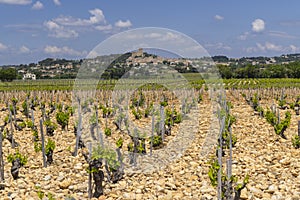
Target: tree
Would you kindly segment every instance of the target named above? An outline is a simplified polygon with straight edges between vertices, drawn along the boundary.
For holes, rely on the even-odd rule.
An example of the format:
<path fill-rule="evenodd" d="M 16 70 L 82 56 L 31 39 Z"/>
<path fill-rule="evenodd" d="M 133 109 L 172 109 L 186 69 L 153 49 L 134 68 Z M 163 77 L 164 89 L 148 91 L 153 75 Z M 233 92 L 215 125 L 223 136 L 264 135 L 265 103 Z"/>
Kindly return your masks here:
<path fill-rule="evenodd" d="M 16 69 L 12 68 L 7 68 L 5 69 L 1 69 L 0 72 L 0 80 L 3 81 L 11 81 L 17 78 L 17 73 Z"/>

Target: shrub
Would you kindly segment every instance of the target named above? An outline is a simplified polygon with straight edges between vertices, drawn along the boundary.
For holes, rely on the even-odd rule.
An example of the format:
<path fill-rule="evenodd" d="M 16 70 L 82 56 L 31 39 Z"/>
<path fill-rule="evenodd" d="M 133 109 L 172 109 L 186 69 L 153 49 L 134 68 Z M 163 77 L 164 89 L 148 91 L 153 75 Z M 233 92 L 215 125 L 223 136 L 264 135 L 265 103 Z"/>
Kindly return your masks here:
<path fill-rule="evenodd" d="M 42 150 L 42 146 L 40 142 L 34 142 L 34 148 L 35 152 L 38 152 Z"/>
<path fill-rule="evenodd" d="M 27 161 L 27 156 L 23 155 L 17 150 L 15 154 L 9 154 L 7 158 L 8 162 L 13 163 L 13 161 L 15 161 L 17 159 L 21 160 L 20 161 L 21 166 L 22 166 L 26 165 Z"/>
<path fill-rule="evenodd" d="M 132 109 L 132 114 L 136 117 L 134 118 L 138 120 L 142 118 L 142 111 L 140 109 L 136 110 L 137 109 Z"/>
<path fill-rule="evenodd" d="M 56 147 L 55 143 L 56 142 L 50 139 L 48 139 L 45 149 L 45 153 L 46 155 L 54 151 L 55 147 Z"/>
<path fill-rule="evenodd" d="M 123 140 L 121 136 L 116 142 L 117 149 L 118 148 L 122 148 L 123 142 Z"/>
<path fill-rule="evenodd" d="M 69 113 L 65 112 L 58 112 L 56 115 L 56 117 L 57 123 L 61 125 L 62 129 L 65 129 L 66 125 L 67 126 L 69 122 Z"/>
<path fill-rule="evenodd" d="M 277 123 L 277 117 L 276 116 L 272 111 L 268 110 L 267 110 L 265 114 L 265 117 L 268 123 L 269 123 L 273 126 L 275 126 Z"/>
<path fill-rule="evenodd" d="M 111 136 L 111 129 L 109 128 L 105 128 L 105 131 L 104 132 L 106 136 Z"/>
<path fill-rule="evenodd" d="M 153 140 L 153 147 L 156 147 L 161 145 L 162 143 L 162 137 L 160 135 L 156 135 L 152 137 L 149 139 Z M 151 141 L 150 142 L 151 144 Z"/>
<path fill-rule="evenodd" d="M 50 119 L 48 119 L 44 121 L 44 125 L 46 126 L 46 134 L 50 136 L 53 136 L 53 132 L 57 129 L 57 125 L 49 120 Z"/>
<path fill-rule="evenodd" d="M 91 155 L 92 160 L 105 159 L 107 161 L 107 165 L 108 165 L 110 170 L 113 171 L 118 170 L 116 169 L 120 166 L 120 162 L 118 161 L 116 152 L 112 149 L 108 149 L 104 148 L 100 145 L 96 146 L 95 146 L 92 151 L 92 157 Z"/>
<path fill-rule="evenodd" d="M 26 123 L 28 128 L 29 128 L 33 129 L 34 127 L 34 125 L 32 121 L 30 120 L 29 119 Z"/>
<path fill-rule="evenodd" d="M 293 145 L 296 149 L 300 148 L 300 137 L 297 135 L 295 135 L 292 139 L 292 143 Z"/>

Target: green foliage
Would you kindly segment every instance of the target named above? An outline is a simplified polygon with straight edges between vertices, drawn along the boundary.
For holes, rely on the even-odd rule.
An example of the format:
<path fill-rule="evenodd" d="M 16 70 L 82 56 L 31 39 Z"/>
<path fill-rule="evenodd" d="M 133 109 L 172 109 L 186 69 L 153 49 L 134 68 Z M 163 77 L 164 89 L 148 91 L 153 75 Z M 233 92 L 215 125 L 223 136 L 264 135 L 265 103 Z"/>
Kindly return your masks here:
<path fill-rule="evenodd" d="M 144 153 L 145 152 L 145 148 L 143 146 L 144 142 L 143 140 L 140 144 L 139 142 L 138 148 L 137 146 L 138 153 Z"/>
<path fill-rule="evenodd" d="M 75 112 L 75 108 L 71 106 L 66 106 L 65 110 L 69 113 L 70 116 L 73 116 Z"/>
<path fill-rule="evenodd" d="M 142 118 L 142 111 L 139 109 L 135 110 L 137 109 L 132 109 L 132 114 L 134 115 L 135 119 L 137 119 L 138 120 Z"/>
<path fill-rule="evenodd" d="M 217 186 L 218 181 L 217 183 L 218 172 L 220 168 L 220 166 L 217 159 L 214 159 L 210 161 L 210 165 L 211 165 L 209 169 L 208 175 L 211 182 L 212 186 L 215 186 L 213 187 Z"/>
<path fill-rule="evenodd" d="M 249 179 L 250 176 L 247 174 L 244 179 L 242 185 L 241 183 L 236 185 L 235 188 L 236 191 L 243 189 L 243 186 L 244 188 L 247 183 L 248 185 Z M 237 182 L 237 181 L 238 180 L 234 181 Z"/>
<path fill-rule="evenodd" d="M 273 126 L 275 126 L 277 123 L 277 117 L 276 116 L 272 111 L 268 110 L 267 109 L 265 116 L 266 119 L 268 123 L 269 123 Z"/>
<path fill-rule="evenodd" d="M 55 141 L 54 141 L 49 138 L 45 147 L 45 153 L 48 154 L 51 152 L 53 152 L 55 148 Z"/>
<path fill-rule="evenodd" d="M 141 92 L 143 91 L 139 91 L 138 98 L 133 98 L 132 101 L 132 106 L 135 107 L 139 106 L 143 106 L 145 102 L 145 97 L 143 93 Z"/>
<path fill-rule="evenodd" d="M 258 112 L 262 114 L 263 117 L 264 114 L 264 109 L 260 106 L 258 106 L 256 110 Z"/>
<path fill-rule="evenodd" d="M 9 115 L 6 115 L 4 119 L 5 124 L 6 123 L 9 123 L 10 122 L 10 118 Z"/>
<path fill-rule="evenodd" d="M 38 198 L 41 200 L 44 198 L 45 193 L 39 189 L 37 192 Z"/>
<path fill-rule="evenodd" d="M 106 127 L 104 131 L 104 134 L 107 136 L 111 136 L 111 129 Z"/>
<path fill-rule="evenodd" d="M 47 195 L 48 200 L 55 200 L 55 199 L 52 193 L 49 192 Z"/>
<path fill-rule="evenodd" d="M 28 128 L 29 128 L 33 129 L 34 127 L 34 125 L 32 121 L 30 120 L 29 119 L 26 123 Z"/>
<path fill-rule="evenodd" d="M 17 70 L 14 68 L 3 68 L 5 69 L 0 69 L 0 80 L 4 82 L 5 81 L 11 81 L 17 78 Z"/>
<path fill-rule="evenodd" d="M 160 103 L 161 106 L 166 107 L 168 104 L 168 100 L 164 95 L 163 98 Z"/>
<path fill-rule="evenodd" d="M 300 137 L 297 135 L 295 135 L 292 139 L 292 143 L 293 145 L 296 149 L 300 148 Z"/>
<path fill-rule="evenodd" d="M 107 106 L 100 105 L 100 109 L 102 109 L 103 117 L 103 118 L 107 118 L 108 117 L 112 114 L 113 110 L 113 109 Z"/>
<path fill-rule="evenodd" d="M 87 173 L 92 174 L 90 173 L 95 173 L 99 172 L 99 169 L 98 169 L 94 167 L 90 169 L 89 168 L 88 166 L 86 169 Z"/>
<path fill-rule="evenodd" d="M 134 145 L 131 141 L 127 146 L 129 152 L 134 152 Z"/>
<path fill-rule="evenodd" d="M 222 134 L 223 140 L 225 143 L 225 148 L 228 148 L 229 150 L 230 144 L 230 132 L 226 129 L 225 129 Z M 232 139 L 231 137 L 232 142 L 232 146 L 234 147 L 237 141 L 237 139 L 236 135 L 232 134 L 231 133 Z"/>
<path fill-rule="evenodd" d="M 173 126 L 175 124 L 173 123 L 179 124 L 182 120 L 182 115 L 176 111 L 176 109 L 173 110 L 173 113 L 171 109 L 166 109 L 165 114 L 165 124 L 169 126 Z"/>
<path fill-rule="evenodd" d="M 9 154 L 7 158 L 8 162 L 12 163 L 14 161 L 18 158 L 20 159 L 20 163 L 22 167 L 23 166 L 26 165 L 27 161 L 27 156 L 23 155 L 18 151 L 20 150 L 17 150 L 15 154 Z"/>
<path fill-rule="evenodd" d="M 44 125 L 48 128 L 54 131 L 55 130 L 57 129 L 57 125 L 54 123 L 50 121 L 52 120 L 48 119 L 44 121 Z"/>
<path fill-rule="evenodd" d="M 25 116 L 27 116 L 29 114 L 28 107 L 26 100 L 22 103 L 22 107 L 23 111 L 22 111 Z"/>
<path fill-rule="evenodd" d="M 278 100 L 278 104 L 281 108 L 286 104 L 286 100 L 284 99 L 280 99 Z"/>
<path fill-rule="evenodd" d="M 97 122 L 96 114 L 95 113 L 90 117 L 89 122 L 91 125 L 95 125 Z"/>
<path fill-rule="evenodd" d="M 26 127 L 26 123 L 24 122 L 22 122 L 18 124 L 22 129 Z"/>
<path fill-rule="evenodd" d="M 290 108 L 290 109 L 294 110 L 295 106 L 295 103 L 291 103 L 289 104 Z"/>
<path fill-rule="evenodd" d="M 38 130 L 36 129 L 31 129 L 32 131 L 33 137 L 37 139 L 39 137 L 38 132 Z"/>
<path fill-rule="evenodd" d="M 106 160 L 108 165 L 111 170 L 118 170 L 116 169 L 120 166 L 120 162 L 118 161 L 116 152 L 112 149 L 104 148 L 100 145 L 96 146 L 95 146 L 92 151 L 92 156 L 90 157 L 94 160 L 100 159 L 104 159 Z"/>
<path fill-rule="evenodd" d="M 59 112 L 62 112 L 62 107 L 63 109 L 62 104 L 57 104 L 56 107 Z"/>
<path fill-rule="evenodd" d="M 198 101 L 198 103 L 202 102 L 203 101 L 203 97 L 201 93 L 199 93 L 197 101 Z"/>
<path fill-rule="evenodd" d="M 68 125 L 69 121 L 69 113 L 67 112 L 58 112 L 56 115 L 56 117 L 57 123 L 61 125 L 62 129 L 63 129 Z"/>
<path fill-rule="evenodd" d="M 149 116 L 153 109 L 153 103 L 151 102 L 150 106 L 148 106 L 145 110 L 144 116 L 147 118 Z"/>
<path fill-rule="evenodd" d="M 259 107 L 259 100 L 258 95 L 256 92 L 253 97 L 250 98 L 252 99 L 250 99 L 252 103 L 253 108 L 256 112 L 257 110 L 258 105 Z"/>
<path fill-rule="evenodd" d="M 160 135 L 156 135 L 152 137 L 150 137 L 150 140 L 153 140 L 153 147 L 156 147 L 161 145 L 162 143 L 162 137 Z"/>
<path fill-rule="evenodd" d="M 34 148 L 35 152 L 38 152 L 42 150 L 42 146 L 40 142 L 34 142 Z"/>
<path fill-rule="evenodd" d="M 123 142 L 123 140 L 121 136 L 116 142 L 117 149 L 118 148 L 122 148 Z"/>
<path fill-rule="evenodd" d="M 285 119 L 278 124 L 277 123 L 274 127 L 275 133 L 279 135 L 282 134 L 283 134 L 283 133 L 286 129 L 287 128 L 289 127 L 291 119 L 291 114 L 289 111 L 285 113 Z"/>

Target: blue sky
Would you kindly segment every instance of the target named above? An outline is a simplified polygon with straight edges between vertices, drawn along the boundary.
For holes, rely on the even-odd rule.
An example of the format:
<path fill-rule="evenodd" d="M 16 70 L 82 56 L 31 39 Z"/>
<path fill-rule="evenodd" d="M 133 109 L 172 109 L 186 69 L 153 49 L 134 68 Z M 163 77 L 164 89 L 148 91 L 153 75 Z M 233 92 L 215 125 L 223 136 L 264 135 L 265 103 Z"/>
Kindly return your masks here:
<path fill-rule="evenodd" d="M 205 0 L 191 0 L 187 1 L 167 0 L 140 1 L 136 0 L 125 1 L 119 0 L 0 0 L 0 11 L 1 15 L 0 26 L 0 65 L 7 64 L 24 64 L 41 60 L 48 57 L 71 58 L 84 58 L 98 44 L 114 34 L 131 29 L 146 27 L 160 27 L 170 29 L 184 33 L 197 41 L 212 55 L 225 55 L 231 57 L 256 56 L 272 56 L 300 52 L 300 1 L 292 0 L 286 2 L 275 0 L 271 1 Z"/>

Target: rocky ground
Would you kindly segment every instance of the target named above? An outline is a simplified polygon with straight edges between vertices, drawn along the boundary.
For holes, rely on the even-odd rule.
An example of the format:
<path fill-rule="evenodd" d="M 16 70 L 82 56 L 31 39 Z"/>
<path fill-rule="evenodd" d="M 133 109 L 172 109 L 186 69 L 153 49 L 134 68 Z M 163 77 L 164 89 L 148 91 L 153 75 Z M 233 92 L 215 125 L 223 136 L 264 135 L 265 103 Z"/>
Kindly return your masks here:
<path fill-rule="evenodd" d="M 229 95 L 229 99 L 234 104 L 230 114 L 236 116 L 237 120 L 232 129 L 237 138 L 237 143 L 233 151 L 233 173 L 242 179 L 248 173 L 250 177 L 249 183 L 242 193 L 242 199 L 291 199 L 295 200 L 300 199 L 300 151 L 292 148 L 291 137 L 297 133 L 297 122 L 300 118 L 293 113 L 291 125 L 286 132 L 287 140 L 282 139 L 274 133 L 273 127 L 253 112 L 252 108 L 241 98 L 238 100 Z M 206 141 L 207 134 L 211 127 L 211 110 L 206 96 L 203 102 L 199 104 L 200 111 L 198 123 L 189 120 L 182 132 L 192 131 L 192 135 L 187 134 L 189 145 L 185 151 L 180 152 L 179 158 L 172 160 L 164 167 L 146 172 L 142 170 L 127 168 L 124 178 L 116 184 L 104 183 L 104 195 L 98 199 L 162 199 L 176 199 L 180 200 L 185 199 L 216 199 L 216 188 L 212 187 L 207 174 L 209 167 L 208 161 L 214 153 L 213 149 L 203 155 L 203 146 Z M 32 143 L 32 134 L 28 128 L 24 131 L 15 133 L 15 137 L 20 145 L 20 151 L 28 156 L 28 163 L 20 171 L 20 178 L 14 182 L 10 173 L 11 164 L 5 159 L 5 190 L 0 191 L 0 199 L 38 199 L 38 190 L 47 193 L 52 193 L 56 199 L 64 199 L 69 196 L 78 199 L 87 199 L 88 174 L 86 171 L 87 165 L 80 150 L 77 158 L 71 155 L 75 143 L 73 131 L 65 131 L 57 130 L 53 138 L 58 143 L 54 153 L 54 163 L 46 168 L 42 168 L 42 153 L 35 153 Z M 11 152 L 11 144 L 5 139 L 3 145 L 4 158 Z M 169 155 L 162 152 L 156 155 Z M 173 143 L 177 145 L 181 143 Z"/>

